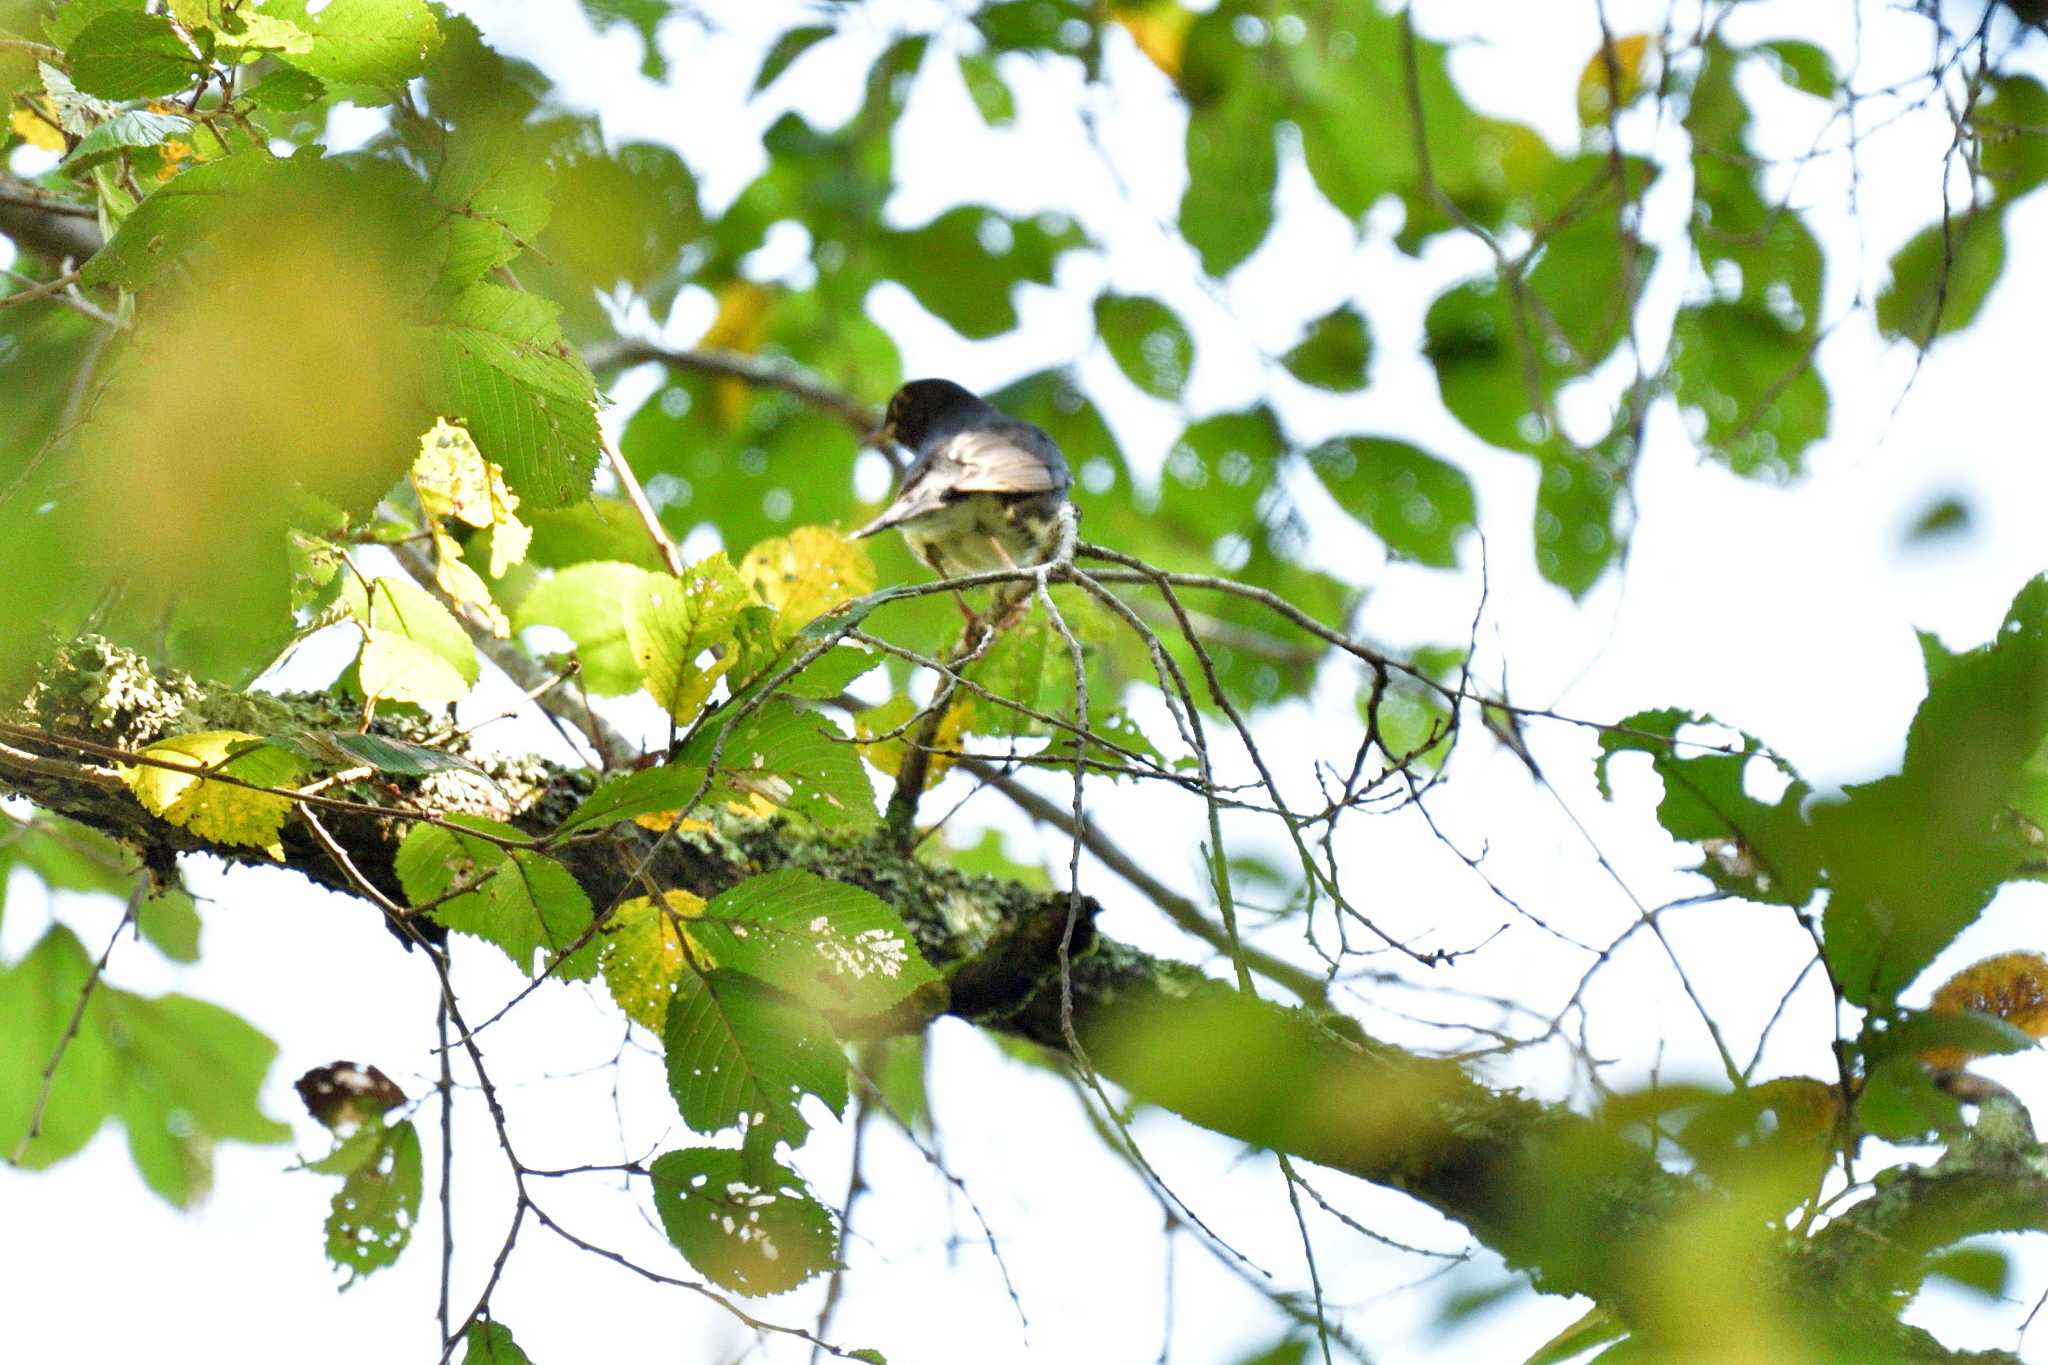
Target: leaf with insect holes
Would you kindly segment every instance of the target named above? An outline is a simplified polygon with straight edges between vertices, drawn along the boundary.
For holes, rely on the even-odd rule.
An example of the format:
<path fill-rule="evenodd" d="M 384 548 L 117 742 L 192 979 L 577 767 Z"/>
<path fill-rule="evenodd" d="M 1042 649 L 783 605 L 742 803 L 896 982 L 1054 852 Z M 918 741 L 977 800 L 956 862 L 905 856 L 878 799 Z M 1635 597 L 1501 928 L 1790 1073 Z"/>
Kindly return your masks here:
<path fill-rule="evenodd" d="M 289 797 L 249 789 L 253 786 L 285 788 L 297 782 L 299 767 L 293 756 L 266 744 L 260 737 L 236 731 L 210 731 L 178 736 L 149 745 L 139 752 L 172 767 L 138 764 L 120 769 L 125 783 L 149 812 L 212 842 L 256 846 L 282 861 L 279 833 L 292 808 Z M 236 778 L 244 785 L 208 778 L 200 773 Z"/>
<path fill-rule="evenodd" d="M 664 893 L 664 904 L 658 905 L 650 898 L 634 898 L 619 905 L 604 924 L 600 965 L 610 994 L 629 1018 L 658 1033 L 662 1028 L 677 987 L 688 966 L 685 925 L 705 910 L 703 898 L 676 888 Z"/>
<path fill-rule="evenodd" d="M 650 693 L 680 726 L 694 721 L 717 681 L 734 661 L 731 649 L 713 657 L 714 648 L 728 643 L 741 610 L 754 596 L 721 551 L 689 567 L 680 578 L 649 574 L 638 585 L 623 614 L 626 638 Z"/>
<path fill-rule="evenodd" d="M 839 1241 L 831 1214 L 811 1196 L 800 1175 L 774 1163 L 770 1180 L 748 1170 L 741 1151 L 697 1147 L 662 1154 L 650 1166 L 656 1209 L 669 1239 L 696 1269 L 721 1287 L 751 1296 L 791 1291 L 834 1264 Z"/>
<path fill-rule="evenodd" d="M 739 971 L 715 968 L 683 974 L 669 1005 L 663 1031 L 669 1087 L 684 1121 L 695 1131 L 708 1134 L 734 1127 L 759 1128 L 794 1147 L 801 1144 L 809 1128 L 797 1105 L 804 1095 L 817 1096 L 834 1115 L 843 1112 L 847 1098 L 846 1060 L 828 1023 L 815 1009 L 775 986 Z"/>

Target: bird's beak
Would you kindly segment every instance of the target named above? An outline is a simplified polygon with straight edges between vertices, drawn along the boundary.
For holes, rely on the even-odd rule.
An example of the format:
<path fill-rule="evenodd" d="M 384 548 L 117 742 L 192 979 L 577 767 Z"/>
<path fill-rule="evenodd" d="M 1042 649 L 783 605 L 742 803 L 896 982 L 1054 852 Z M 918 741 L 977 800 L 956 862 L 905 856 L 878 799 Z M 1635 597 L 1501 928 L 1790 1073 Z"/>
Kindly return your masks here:
<path fill-rule="evenodd" d="M 885 420 L 882 425 L 859 442 L 859 447 L 881 449 L 885 451 L 896 444 L 895 424 L 891 421 Z"/>

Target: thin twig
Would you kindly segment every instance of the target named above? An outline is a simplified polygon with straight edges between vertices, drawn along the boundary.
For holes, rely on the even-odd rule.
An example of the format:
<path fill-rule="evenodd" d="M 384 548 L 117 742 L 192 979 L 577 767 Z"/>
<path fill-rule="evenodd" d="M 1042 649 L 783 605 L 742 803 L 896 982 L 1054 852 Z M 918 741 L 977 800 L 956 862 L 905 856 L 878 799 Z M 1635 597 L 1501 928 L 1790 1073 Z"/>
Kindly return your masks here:
<path fill-rule="evenodd" d="M 87 977 L 66 1027 L 41 1073 L 40 1085 L 27 1127 L 9 1157 L 9 1165 L 19 1166 L 32 1142 L 38 1137 L 62 1059 L 81 1028 L 89 1003 L 101 980 L 114 948 L 136 915 L 150 885 L 148 878 L 139 878 L 132 890 L 122 917 Z"/>

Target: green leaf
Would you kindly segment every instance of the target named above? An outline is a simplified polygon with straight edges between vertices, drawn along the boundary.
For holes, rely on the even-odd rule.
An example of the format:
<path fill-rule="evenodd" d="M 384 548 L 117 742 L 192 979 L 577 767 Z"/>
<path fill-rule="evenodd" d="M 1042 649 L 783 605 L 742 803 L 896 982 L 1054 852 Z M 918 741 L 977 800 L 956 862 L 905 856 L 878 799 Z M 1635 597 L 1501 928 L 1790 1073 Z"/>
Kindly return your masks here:
<path fill-rule="evenodd" d="M 1625 464 L 1609 455 L 1612 439 L 1602 447 L 1581 451 L 1554 442 L 1539 452 L 1541 467 L 1534 522 L 1537 566 L 1543 578 L 1582 598 L 1619 554 L 1624 540 L 1613 524 Z"/>
<path fill-rule="evenodd" d="M 426 745 L 392 739 L 381 735 L 341 730 L 320 730 L 273 738 L 270 742 L 316 763 L 332 768 L 367 766 L 400 776 L 421 777 L 444 771 L 461 771 L 489 779 L 487 770 L 467 757 Z"/>
<path fill-rule="evenodd" d="M 760 978 L 821 1011 L 842 1015 L 876 1015 L 920 987 L 938 979 L 895 911 L 869 891 L 799 870 L 785 869 L 754 876 L 712 899 L 700 915 L 685 922 L 685 932 L 706 961 Z"/>
<path fill-rule="evenodd" d="M 1366 319 L 1353 305 L 1346 304 L 1310 323 L 1304 339 L 1282 357 L 1282 363 L 1299 381 L 1332 392 L 1347 392 L 1365 387 L 1373 347 Z"/>
<path fill-rule="evenodd" d="M 96 127 L 82 139 L 64 159 L 64 168 L 75 173 L 132 149 L 157 146 L 169 139 L 187 134 L 192 126 L 191 121 L 181 116 L 144 110 L 129 110 Z"/>
<path fill-rule="evenodd" d="M 1348 437 L 1329 442 L 1310 453 L 1310 462 L 1323 484 L 1343 508 L 1371 528 L 1386 544 L 1391 556 L 1442 568 L 1456 567 L 1455 544 L 1461 535 L 1475 526 L 1475 502 L 1470 480 L 1459 469 L 1406 443 L 1374 437 Z"/>
<path fill-rule="evenodd" d="M 116 285 L 133 290 L 151 285 L 170 264 L 184 257 L 225 222 L 223 203 L 285 182 L 305 169 L 293 162 L 279 162 L 266 153 L 251 150 L 188 169 L 149 195 L 122 223 L 109 242 L 89 259 L 80 272 L 88 285 Z"/>
<path fill-rule="evenodd" d="M 1205 271 L 1220 278 L 1241 263 L 1264 241 L 1274 219 L 1273 196 L 1278 178 L 1275 119 L 1279 116 L 1269 93 L 1252 84 L 1233 84 L 1222 99 L 1193 108 L 1186 133 L 1186 160 L 1190 179 L 1179 208 L 1178 221 L 1182 236 L 1195 248 Z"/>
<path fill-rule="evenodd" d="M 1934 340 L 1969 326 L 2005 267 L 2006 247 L 2002 208 L 1977 209 L 1920 230 L 1891 260 L 1891 278 L 1876 300 L 1876 318 L 1881 331 L 1924 348 Z"/>
<path fill-rule="evenodd" d="M 1977 103 L 1974 119 L 1982 144 L 1978 169 L 2000 203 L 2007 203 L 2029 194 L 2048 179 L 2048 101 L 2048 91 L 2035 76 L 2007 73 L 1989 76 L 1989 95 Z"/>
<path fill-rule="evenodd" d="M 145 939 L 172 961 L 188 964 L 198 960 L 201 924 L 193 897 L 181 887 L 173 886 L 143 901 L 137 912 L 137 927 Z"/>
<path fill-rule="evenodd" d="M 364 98 L 369 87 L 391 97 L 399 86 L 422 74 L 442 38 L 433 12 L 423 0 L 329 0 L 314 13 L 311 0 L 268 0 L 264 13 L 297 25 L 312 37 L 311 51 L 280 53 L 281 60 L 331 86 L 356 87 L 350 95 L 360 103 L 378 102 Z"/>
<path fill-rule="evenodd" d="M 615 562 L 587 562 L 563 568 L 535 586 L 520 603 L 512 618 L 516 630 L 546 625 L 566 632 L 575 643 L 581 686 L 596 695 L 624 695 L 641 690 L 644 675 L 627 634 L 627 604 L 639 600 L 657 577 L 634 565 Z M 659 579 L 673 583 L 665 574 Z"/>
<path fill-rule="evenodd" d="M 0 1151 L 13 1155 L 30 1126 L 42 1086 L 41 1072 L 54 1054 L 93 970 L 93 960 L 69 928 L 55 924 L 14 967 L 0 970 L 0 1033 L 9 1043 L 0 1053 Z M 83 1027 L 67 1047 L 52 1083 L 37 1135 L 22 1152 L 19 1164 L 31 1170 L 47 1167 L 83 1149 L 112 1111 L 118 1087 L 118 1062 L 101 1029 Z"/>
<path fill-rule="evenodd" d="M 287 67 L 273 71 L 243 91 L 241 96 L 257 108 L 279 112 L 296 112 L 307 109 L 326 98 L 327 92 L 324 83 L 310 73 Z"/>
<path fill-rule="evenodd" d="M 1823 98 L 1832 98 L 1840 86 L 1830 58 L 1824 49 L 1813 43 L 1800 40 L 1774 40 L 1758 44 L 1754 50 L 1768 54 L 1776 59 L 1779 74 L 1789 86 L 1805 93 Z"/>
<path fill-rule="evenodd" d="M 2021 589 L 1995 639 L 1931 668 L 1929 691 L 1913 720 L 1900 773 L 1847 787 L 1839 800 L 1816 803 L 1810 816 L 1825 853 L 1831 892 L 1823 922 L 1825 951 L 1844 999 L 1860 1007 L 1881 1006 L 1902 991 L 1983 909 L 2000 883 L 2016 875 L 2033 850 L 2008 809 L 2028 781 L 2029 766 L 2048 738 L 2048 580 L 2037 578 Z"/>
<path fill-rule="evenodd" d="M 1744 734 L 1732 752 L 1712 752 L 1678 738 L 1687 727 L 1715 725 L 1711 717 L 1671 709 L 1636 713 L 1601 733 L 1595 776 L 1602 794 L 1612 800 L 1608 769 L 1615 755 L 1626 752 L 1648 752 L 1665 791 L 1656 811 L 1660 825 L 1676 840 L 1699 843 L 1707 856 L 1698 871 L 1723 890 L 1753 901 L 1802 907 L 1813 897 L 1821 878 L 1821 848 L 1803 811 L 1814 792 L 1783 761 L 1765 753 L 1760 742 Z M 1746 784 L 1760 770 L 1773 772 L 1784 788 L 1775 801 L 1765 802 L 1749 794 Z"/>
<path fill-rule="evenodd" d="M 1869 1072 L 1855 1109 L 1859 1127 L 1870 1135 L 1894 1142 L 1919 1142 L 1935 1132 L 1952 1132 L 1961 1126 L 1959 1102 L 1938 1088 L 1924 1067 L 1913 1057 L 1899 1055 Z"/>
<path fill-rule="evenodd" d="M 407 1119 L 387 1128 L 381 1119 L 368 1123 L 340 1143 L 329 1157 L 307 1167 L 319 1173 L 344 1176 L 342 1187 L 335 1193 L 325 1225 L 327 1257 L 331 1263 L 347 1272 L 344 1291 L 376 1271 L 393 1265 L 407 1244 L 417 1220 L 423 1191 L 423 1157 L 416 1127 Z"/>
<path fill-rule="evenodd" d="M 2034 1037 L 2010 1022 L 1975 1010 L 1907 1010 L 1891 1016 L 1876 1014 L 1868 1015 L 1855 1045 L 1870 1070 L 1895 1057 L 1918 1058 L 1930 1051 L 1959 1051 L 1973 1055 L 2007 1055 L 2031 1050 L 2038 1045 Z"/>
<path fill-rule="evenodd" d="M 685 973 L 669 1006 L 663 1037 L 669 1086 L 685 1122 L 696 1132 L 711 1134 L 740 1124 L 798 1146 L 809 1129 L 797 1106 L 803 1095 L 815 1095 L 835 1114 L 843 1111 L 847 1096 L 846 1065 L 830 1026 L 816 1010 L 770 984 L 741 972 L 715 969 Z"/>
<path fill-rule="evenodd" d="M 557 831 L 557 837 L 565 837 L 591 828 L 613 824 L 658 812 L 683 808 L 703 785 L 704 769 L 701 765 L 670 763 L 630 772 L 609 779 L 578 805 Z M 713 793 L 707 790 L 705 801 L 713 800 Z"/>
<path fill-rule="evenodd" d="M 772 84 L 800 56 L 818 43 L 832 36 L 835 31 L 832 27 L 823 25 L 806 25 L 786 31 L 775 42 L 764 59 L 751 88 L 752 93 L 758 94 Z"/>
<path fill-rule="evenodd" d="M 465 1354 L 462 1365 L 531 1365 L 530 1358 L 517 1344 L 509 1328 L 497 1321 L 474 1321 L 465 1334 Z"/>
<path fill-rule="evenodd" d="M 569 961 L 553 965 L 591 925 L 593 914 L 589 899 L 566 868 L 547 856 L 523 849 L 509 849 L 459 830 L 425 824 L 413 826 L 401 844 L 393 865 L 409 901 L 447 928 L 497 945 L 529 977 L 539 971 L 535 954 L 545 949 L 555 977 L 568 980 L 585 979 L 595 972 L 597 952 L 594 942 L 584 944 Z M 455 822 L 503 837 L 524 837 L 518 830 L 474 817 L 453 817 Z"/>
<path fill-rule="evenodd" d="M 534 138 L 524 127 L 502 119 L 461 127 L 446 139 L 441 162 L 430 186 L 430 197 L 446 216 L 447 254 L 441 277 L 448 286 L 464 285 L 513 260 L 536 239 L 549 220 L 554 176 Z"/>
<path fill-rule="evenodd" d="M 993 55 L 987 52 L 959 53 L 958 64 L 961 77 L 969 96 L 986 125 L 992 128 L 1007 126 L 1014 122 L 1016 112 L 1014 96 L 998 70 Z"/>
<path fill-rule="evenodd" d="M 1677 399 L 1699 431 L 1704 449 L 1739 474 L 1797 473 L 1806 447 L 1827 433 L 1830 398 L 1813 363 L 1813 338 L 1791 329 L 1766 309 L 1738 303 L 1713 303 L 1679 309 L 1669 349 Z"/>
<path fill-rule="evenodd" d="M 1606 1306 L 1596 1304 L 1583 1315 L 1548 1341 L 1529 1357 L 1525 1365 L 1564 1365 L 1594 1346 L 1619 1339 L 1629 1334 L 1629 1325 Z"/>
<path fill-rule="evenodd" d="M 220 1007 L 181 995 L 144 997 L 103 985 L 94 995 L 85 1022 L 101 1031 L 112 1059 L 110 1097 L 128 1132 L 130 1153 L 149 1187 L 177 1206 L 190 1206 L 211 1188 L 213 1146 L 221 1139 L 273 1144 L 290 1136 L 290 1128 L 265 1116 L 257 1106 L 259 1092 L 277 1048 L 251 1025 Z"/>
<path fill-rule="evenodd" d="M 1939 1277 L 1984 1296 L 1994 1302 L 2004 1302 L 2010 1290 L 2013 1270 L 2010 1258 L 2003 1250 L 1992 1246 L 1963 1246 L 1930 1258 L 1925 1264 L 1925 1275 Z"/>
<path fill-rule="evenodd" d="M 1069 219 L 1049 214 L 1033 219 L 1014 219 L 990 208 L 962 204 L 918 228 L 886 234 L 878 244 L 885 271 L 902 282 L 923 307 L 969 339 L 987 339 L 1015 329 L 1019 320 L 1012 293 L 1022 283 L 1052 284 L 1055 259 L 1062 253 L 1085 245 L 1086 237 Z"/>
<path fill-rule="evenodd" d="M 623 621 L 626 640 L 649 692 L 680 726 L 695 720 L 717 681 L 735 660 L 730 647 L 714 658 L 708 653 L 729 644 L 741 610 L 756 600 L 751 590 L 731 566 L 721 551 L 689 567 L 680 578 L 651 574 L 642 576 L 625 605 Z"/>
<path fill-rule="evenodd" d="M 874 790 L 853 744 L 818 715 L 787 704 L 770 702 L 733 725 L 720 744 L 721 720 L 715 717 L 704 723 L 678 756 L 683 764 L 710 767 L 714 749 L 718 750 L 719 791 L 757 795 L 805 816 L 821 827 L 866 827 L 876 820 Z"/>
<path fill-rule="evenodd" d="M 68 48 L 69 74 L 79 90 L 113 100 L 139 99 L 168 94 L 192 84 L 199 73 L 199 63 L 182 42 L 167 17 L 130 10 L 112 10 L 90 21 Z"/>
<path fill-rule="evenodd" d="M 480 669 L 474 645 L 455 617 L 441 602 L 408 578 L 385 576 L 371 582 L 359 674 L 365 696 L 424 705 L 454 702 L 475 685 Z"/>
<path fill-rule="evenodd" d="M 594 379 L 560 334 L 557 304 L 495 283 L 477 283 L 457 295 L 422 332 L 429 372 L 427 403 L 438 413 L 464 421 L 485 457 L 503 467 L 509 484 L 522 500 L 543 508 L 565 506 L 588 491 L 600 454 Z"/>
<path fill-rule="evenodd" d="M 1177 400 L 1184 390 L 1193 361 L 1193 340 L 1179 317 L 1164 304 L 1152 298 L 1104 293 L 1094 301 L 1096 330 L 1123 373 L 1142 391 L 1160 399 Z"/>
<path fill-rule="evenodd" d="M 1532 391 L 1522 357 L 1530 351 L 1529 341 L 1512 316 L 1497 279 L 1488 276 L 1458 284 L 1435 298 L 1424 316 L 1424 354 L 1433 367 L 1444 407 L 1474 434 L 1494 445 L 1512 449 L 1530 449 L 1542 436 L 1541 420 L 1531 409 Z"/>
<path fill-rule="evenodd" d="M 671 1242 L 698 1271 L 723 1288 L 751 1296 L 786 1292 L 836 1264 L 838 1238 L 831 1214 L 811 1196 L 799 1175 L 779 1165 L 771 1166 L 772 1180 L 765 1182 L 744 1167 L 741 1152 L 725 1149 L 697 1148 L 664 1153 L 650 1165 L 656 1210 Z"/>

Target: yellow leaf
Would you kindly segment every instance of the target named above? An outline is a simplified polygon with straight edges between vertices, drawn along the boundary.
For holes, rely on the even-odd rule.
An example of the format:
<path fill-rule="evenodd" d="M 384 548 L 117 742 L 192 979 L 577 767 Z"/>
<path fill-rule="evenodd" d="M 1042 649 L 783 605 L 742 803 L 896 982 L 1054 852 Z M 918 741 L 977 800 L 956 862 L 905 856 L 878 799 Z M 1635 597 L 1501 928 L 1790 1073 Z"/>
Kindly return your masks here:
<path fill-rule="evenodd" d="M 706 902 L 688 891 L 675 890 L 664 893 L 665 906 L 657 906 L 650 898 L 635 898 L 620 905 L 605 925 L 599 965 L 612 996 L 629 1018 L 658 1033 L 663 1029 L 668 1006 L 684 970 L 693 956 L 699 969 L 708 970 L 713 964 L 687 939 L 681 922 L 701 916 Z"/>
<path fill-rule="evenodd" d="M 464 561 L 462 549 L 453 539 L 437 529 L 433 536 L 436 554 L 436 583 L 445 596 L 489 629 L 496 638 L 509 638 L 510 622 L 493 598 L 481 577 Z"/>
<path fill-rule="evenodd" d="M 523 560 L 533 532 L 515 515 L 520 499 L 506 487 L 501 466 L 484 458 L 467 429 L 438 418 L 434 427 L 421 438 L 421 450 L 409 474 L 424 513 L 438 532 L 442 521 L 452 518 L 478 529 L 493 528 L 491 577 L 501 577 L 506 568 Z"/>
<path fill-rule="evenodd" d="M 468 685 L 454 666 L 438 654 L 403 633 L 368 626 L 358 663 L 359 682 L 366 696 L 372 701 L 387 700 L 425 706 L 455 702 L 468 691 Z"/>
<path fill-rule="evenodd" d="M 1595 53 L 1583 69 L 1578 84 L 1578 105 L 1582 126 L 1591 127 L 1604 121 L 1612 108 L 1617 110 L 1629 106 L 1642 94 L 1646 58 L 1650 50 L 1651 34 L 1632 34 L 1618 37 Z"/>
<path fill-rule="evenodd" d="M 161 165 L 156 177 L 159 183 L 167 182 L 177 174 L 183 162 L 192 158 L 195 154 L 192 144 L 180 139 L 167 139 L 157 147 L 161 160 Z"/>
<path fill-rule="evenodd" d="M 2038 1039 L 2048 1035 L 2048 957 L 2033 952 L 2015 951 L 1988 957 L 1956 973 L 1934 993 L 1930 1008 L 1937 1012 L 1959 1013 L 1971 1009 L 2003 1020 Z M 1959 1048 L 1936 1048 L 1920 1053 L 1922 1063 L 1937 1070 L 1954 1070 L 1963 1067 L 1975 1054 Z"/>
<path fill-rule="evenodd" d="M 777 609 L 777 639 L 786 639 L 803 626 L 840 603 L 874 590 L 877 574 L 865 548 L 832 528 L 802 525 L 785 536 L 759 541 L 740 562 L 739 573 L 763 600 Z"/>
<path fill-rule="evenodd" d="M 61 153 L 66 148 L 65 138 L 49 108 L 48 102 L 40 96 L 23 96 L 24 107 L 16 109 L 10 117 L 10 128 L 28 144 L 41 149 Z"/>
<path fill-rule="evenodd" d="M 1169 77 L 1177 80 L 1181 71 L 1186 38 L 1196 16 L 1173 0 L 1159 0 L 1155 3 L 1118 7 L 1113 16 L 1129 33 L 1141 52 Z"/>
<path fill-rule="evenodd" d="M 283 855 L 278 833 L 292 811 L 289 798 L 207 778 L 203 773 L 216 773 L 265 787 L 289 787 L 296 783 L 299 766 L 289 753 L 262 744 L 261 737 L 234 731 L 211 731 L 178 736 L 149 745 L 140 753 L 191 770 L 185 773 L 153 765 L 121 766 L 120 774 L 138 800 L 149 812 L 212 842 L 261 847 L 281 862 Z M 236 745 L 251 744 L 258 746 L 230 756 Z"/>
<path fill-rule="evenodd" d="M 666 833 L 672 825 L 680 833 L 700 833 L 709 832 L 714 828 L 708 820 L 692 818 L 676 823 L 677 808 L 664 811 L 650 812 L 633 817 L 633 824 L 658 833 Z"/>
<path fill-rule="evenodd" d="M 1834 1131 L 1840 1110 L 1840 1090 L 1835 1084 L 1805 1076 L 1773 1078 L 1752 1088 L 1752 1096 L 1762 1108 L 1770 1110 L 1777 1118 L 1777 1134 L 1787 1138 L 1814 1139 L 1825 1137 Z"/>
<path fill-rule="evenodd" d="M 856 719 L 857 744 L 862 755 L 877 768 L 891 777 L 899 776 L 902 763 L 919 728 L 926 722 L 921 718 L 901 733 L 882 740 L 872 737 L 897 731 L 914 714 L 911 700 L 900 695 L 879 706 L 869 709 Z M 975 709 L 973 698 L 962 695 L 954 698 L 930 744 L 937 751 L 930 759 L 925 787 L 936 784 L 954 763 L 950 751 L 958 748 L 961 735 L 972 723 Z"/>
<path fill-rule="evenodd" d="M 699 342 L 700 347 L 726 349 L 749 354 L 757 351 L 765 335 L 767 316 L 776 295 L 767 287 L 745 280 L 735 280 L 717 289 L 718 310 L 712 323 Z M 714 382 L 714 401 L 719 421 L 728 428 L 736 425 L 743 414 L 750 393 L 745 382 L 736 378 L 721 378 Z"/>

